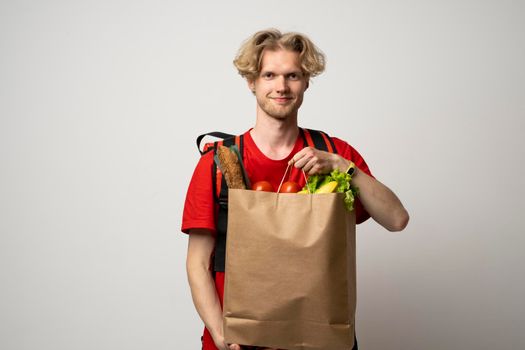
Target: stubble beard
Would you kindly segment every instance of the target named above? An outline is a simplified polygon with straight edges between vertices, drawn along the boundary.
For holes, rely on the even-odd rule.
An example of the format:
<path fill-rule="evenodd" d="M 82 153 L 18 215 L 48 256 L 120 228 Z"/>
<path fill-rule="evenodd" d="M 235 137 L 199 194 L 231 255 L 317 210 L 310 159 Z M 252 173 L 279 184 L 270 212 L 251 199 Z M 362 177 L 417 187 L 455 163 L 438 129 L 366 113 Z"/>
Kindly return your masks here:
<path fill-rule="evenodd" d="M 258 104 L 262 111 L 263 111 L 271 118 L 283 121 L 288 119 L 296 115 L 301 103 L 295 99 L 288 104 L 284 105 L 275 105 L 272 100 L 266 97 L 262 101 L 258 99 Z"/>

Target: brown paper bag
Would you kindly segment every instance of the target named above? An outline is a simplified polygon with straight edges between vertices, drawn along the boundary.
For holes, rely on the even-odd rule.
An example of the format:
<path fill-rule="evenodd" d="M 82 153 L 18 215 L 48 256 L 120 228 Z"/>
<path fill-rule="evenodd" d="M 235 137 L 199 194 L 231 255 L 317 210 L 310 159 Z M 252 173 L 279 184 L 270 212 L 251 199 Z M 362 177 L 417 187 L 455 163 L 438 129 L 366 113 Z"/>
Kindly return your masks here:
<path fill-rule="evenodd" d="M 356 303 L 355 240 L 355 214 L 346 210 L 343 203 L 343 194 L 291 194 L 229 189 L 228 226 L 224 304 L 224 332 L 227 343 L 262 346 L 291 350 L 299 349 L 352 350 L 354 339 L 354 319 Z"/>

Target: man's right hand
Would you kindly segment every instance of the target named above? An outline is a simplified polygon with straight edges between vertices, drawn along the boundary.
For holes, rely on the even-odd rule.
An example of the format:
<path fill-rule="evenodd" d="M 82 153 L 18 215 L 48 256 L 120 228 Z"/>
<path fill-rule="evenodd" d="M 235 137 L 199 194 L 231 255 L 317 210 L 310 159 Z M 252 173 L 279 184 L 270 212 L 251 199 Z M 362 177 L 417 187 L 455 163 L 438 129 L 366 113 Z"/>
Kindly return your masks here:
<path fill-rule="evenodd" d="M 222 336 L 220 339 L 214 340 L 214 342 L 216 346 L 219 350 L 242 350 L 241 346 L 237 344 L 227 344 Z"/>

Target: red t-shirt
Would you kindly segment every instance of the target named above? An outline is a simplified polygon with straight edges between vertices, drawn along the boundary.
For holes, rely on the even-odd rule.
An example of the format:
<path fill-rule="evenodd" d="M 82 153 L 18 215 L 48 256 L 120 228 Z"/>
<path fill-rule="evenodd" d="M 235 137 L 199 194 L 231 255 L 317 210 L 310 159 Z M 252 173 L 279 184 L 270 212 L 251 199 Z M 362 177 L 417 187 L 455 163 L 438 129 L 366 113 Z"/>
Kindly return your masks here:
<path fill-rule="evenodd" d="M 195 169 L 187 191 L 182 221 L 182 232 L 187 233 L 192 229 L 201 228 L 210 230 L 214 235 L 216 231 L 216 218 L 217 208 L 214 200 L 212 176 L 213 152 L 208 152 L 201 157 Z M 279 160 L 273 160 L 265 156 L 256 145 L 251 136 L 249 130 L 244 135 L 243 162 L 249 178 L 252 183 L 263 180 L 269 181 L 276 191 L 288 166 L 288 161 L 299 151 L 305 147 L 303 138 L 299 135 L 292 151 L 286 158 Z M 346 159 L 353 161 L 359 169 L 369 175 L 371 173 L 365 161 L 355 149 L 347 143 L 337 138 L 332 137 L 337 153 Z M 356 222 L 361 223 L 368 219 L 368 215 L 357 197 L 354 207 L 356 212 Z M 224 288 L 224 272 L 216 272 L 215 277 L 216 288 L 222 305 Z M 304 175 L 300 169 L 293 167 L 287 179 L 297 182 L 302 187 L 305 183 Z M 204 350 L 216 349 L 207 330 L 205 328 L 204 341 Z"/>

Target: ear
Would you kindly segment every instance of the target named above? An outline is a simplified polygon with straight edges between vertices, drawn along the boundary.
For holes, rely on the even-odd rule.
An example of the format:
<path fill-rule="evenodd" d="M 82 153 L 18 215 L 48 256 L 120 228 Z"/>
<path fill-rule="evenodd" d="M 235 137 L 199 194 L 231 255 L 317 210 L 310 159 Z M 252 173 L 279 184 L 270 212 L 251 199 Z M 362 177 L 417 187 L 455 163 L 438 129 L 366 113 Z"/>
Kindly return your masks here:
<path fill-rule="evenodd" d="M 252 93 L 256 94 L 255 93 L 255 81 L 253 80 L 247 79 L 247 84 Z"/>

